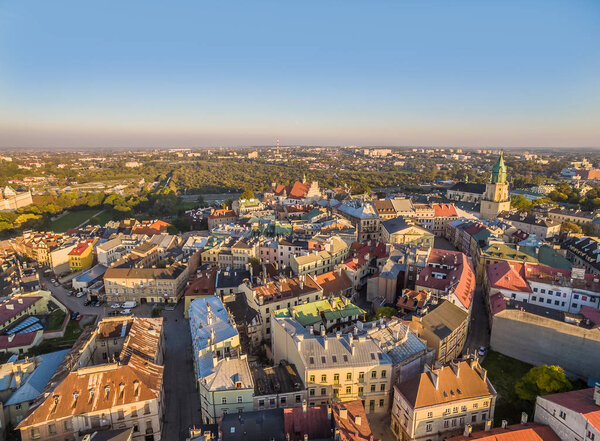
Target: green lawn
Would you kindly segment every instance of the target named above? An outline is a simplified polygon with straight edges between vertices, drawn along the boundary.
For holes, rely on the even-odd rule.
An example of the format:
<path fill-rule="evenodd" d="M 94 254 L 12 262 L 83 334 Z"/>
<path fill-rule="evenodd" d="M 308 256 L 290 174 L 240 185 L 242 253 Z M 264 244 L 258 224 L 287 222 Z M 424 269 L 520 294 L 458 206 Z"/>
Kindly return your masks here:
<path fill-rule="evenodd" d="M 91 209 L 88 209 L 70 212 L 55 221 L 51 222 L 51 230 L 58 233 L 66 232 L 69 228 L 73 228 L 79 225 L 100 211 L 101 211 L 101 208 L 95 208 Z"/>
<path fill-rule="evenodd" d="M 494 426 L 499 426 L 502 420 L 507 420 L 509 424 L 515 424 L 520 422 L 521 412 L 526 412 L 531 420 L 533 416 L 534 407 L 532 403 L 521 400 L 516 394 L 514 387 L 515 383 L 533 367 L 533 366 L 490 350 L 482 366 L 488 370 L 488 377 L 498 393 L 495 411 Z"/>
<path fill-rule="evenodd" d="M 108 222 L 112 220 L 113 220 L 113 215 L 110 210 L 106 210 L 96 217 L 97 217 L 99 221 L 98 224 L 102 226 L 103 226 Z"/>
<path fill-rule="evenodd" d="M 60 329 L 62 325 L 66 315 L 62 310 L 58 309 L 56 309 L 49 315 L 48 320 L 48 330 L 52 331 Z"/>
<path fill-rule="evenodd" d="M 73 345 L 83 330 L 77 321 L 71 320 L 68 324 L 66 328 L 64 337 L 45 340 L 37 346 L 28 351 L 28 355 L 38 355 L 56 351 L 63 349 L 67 349 L 73 346 Z"/>
<path fill-rule="evenodd" d="M 177 209 L 182 209 L 186 211 L 189 210 L 194 209 L 200 206 L 199 202 L 193 201 L 188 201 L 180 200 L 177 205 Z"/>

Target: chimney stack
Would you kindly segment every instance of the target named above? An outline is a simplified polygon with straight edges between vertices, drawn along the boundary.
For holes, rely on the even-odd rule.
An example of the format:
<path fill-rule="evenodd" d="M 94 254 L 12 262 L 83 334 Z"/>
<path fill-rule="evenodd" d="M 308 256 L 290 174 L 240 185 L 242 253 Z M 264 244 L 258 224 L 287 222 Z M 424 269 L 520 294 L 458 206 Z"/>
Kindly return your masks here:
<path fill-rule="evenodd" d="M 485 423 L 485 427 L 484 429 L 486 432 L 491 431 L 492 427 L 492 420 L 487 419 Z"/>
<path fill-rule="evenodd" d="M 302 402 L 302 407 L 303 413 L 307 413 L 307 402 L 308 401 L 304 400 Z"/>
<path fill-rule="evenodd" d="M 345 408 L 340 408 L 339 411 L 339 415 L 340 419 L 346 419 L 347 417 L 347 409 Z"/>
<path fill-rule="evenodd" d="M 504 429 L 506 429 L 508 425 L 508 421 L 506 420 L 502 420 L 501 424 L 501 428 Z"/>
<path fill-rule="evenodd" d="M 522 411 L 521 418 L 521 423 L 522 425 L 526 425 L 528 421 L 528 417 L 527 413 L 523 412 Z"/>
<path fill-rule="evenodd" d="M 361 426 L 362 421 L 362 417 L 360 415 L 356 415 L 354 419 L 354 421 L 355 425 L 360 426 Z"/>

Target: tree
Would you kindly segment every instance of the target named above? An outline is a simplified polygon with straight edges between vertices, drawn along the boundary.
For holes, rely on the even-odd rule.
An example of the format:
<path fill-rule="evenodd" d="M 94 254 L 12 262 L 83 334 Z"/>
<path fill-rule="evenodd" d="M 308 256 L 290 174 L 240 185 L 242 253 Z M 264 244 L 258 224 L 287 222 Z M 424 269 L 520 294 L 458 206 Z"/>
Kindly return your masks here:
<path fill-rule="evenodd" d="M 581 234 L 582 232 L 582 228 L 578 225 L 572 222 L 566 221 L 564 222 L 563 222 L 561 226 L 560 231 L 564 233 L 568 233 L 573 232 L 571 233 Z"/>
<path fill-rule="evenodd" d="M 89 224 L 92 225 L 99 225 L 100 223 L 99 217 L 93 216 L 89 219 Z"/>
<path fill-rule="evenodd" d="M 511 198 L 511 206 L 519 211 L 524 212 L 529 212 L 531 208 L 532 204 L 529 200 L 528 200 L 522 195 L 517 195 Z"/>
<path fill-rule="evenodd" d="M 381 307 L 379 308 L 378 308 L 375 315 L 375 319 L 377 320 L 381 318 L 388 318 L 393 317 L 396 313 L 396 309 L 392 307 Z"/>
<path fill-rule="evenodd" d="M 520 398 L 527 401 L 535 401 L 537 396 L 541 396 L 553 393 L 565 392 L 572 389 L 572 385 L 566 377 L 563 369 L 559 366 L 554 365 L 550 366 L 546 365 L 542 365 L 531 368 L 515 385 L 515 391 Z"/>
<path fill-rule="evenodd" d="M 240 199 L 252 199 L 255 197 L 253 192 L 251 190 L 247 189 L 240 195 Z"/>

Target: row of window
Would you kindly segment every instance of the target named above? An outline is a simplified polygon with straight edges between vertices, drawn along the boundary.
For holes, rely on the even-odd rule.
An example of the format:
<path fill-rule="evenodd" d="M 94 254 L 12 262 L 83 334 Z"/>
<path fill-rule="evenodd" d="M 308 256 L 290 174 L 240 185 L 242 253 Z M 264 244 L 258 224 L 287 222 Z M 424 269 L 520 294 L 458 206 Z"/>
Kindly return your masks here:
<path fill-rule="evenodd" d="M 352 394 L 352 386 L 345 386 L 345 392 L 347 395 Z M 377 384 L 370 384 L 370 392 L 377 392 Z M 309 396 L 316 396 L 316 388 L 309 388 Z M 364 395 L 364 387 L 359 385 L 358 390 L 358 396 Z M 386 392 L 386 384 L 382 383 L 379 387 L 380 392 Z M 334 396 L 339 396 L 340 392 L 340 388 L 333 388 Z M 327 395 L 327 388 L 321 388 L 320 391 L 322 396 Z"/>
<path fill-rule="evenodd" d="M 444 420 L 443 425 L 444 428 L 456 427 L 460 427 L 464 426 L 465 422 L 465 417 L 461 417 L 457 418 L 449 419 Z M 430 433 L 433 429 L 433 422 L 431 422 L 426 424 L 426 431 Z M 475 414 L 471 416 L 471 423 L 476 423 L 478 420 L 477 416 L 479 415 Z M 480 421 L 485 422 L 487 417 L 487 413 L 482 413 Z"/>
<path fill-rule="evenodd" d="M 358 377 L 358 382 L 363 382 L 365 378 L 365 372 L 359 372 Z M 340 379 L 340 374 L 335 373 L 333 379 L 335 383 L 339 383 Z M 327 383 L 327 374 L 321 374 L 321 383 Z M 372 370 L 371 373 L 371 379 L 377 379 L 377 370 Z M 384 379 L 387 378 L 387 371 L 382 369 L 380 378 Z M 346 375 L 346 381 L 352 381 L 352 373 L 348 372 Z M 316 382 L 316 375 L 310 375 L 309 382 L 314 383 Z M 333 356 L 334 361 L 336 358 L 336 356 Z M 348 361 L 346 358 L 344 361 Z M 325 362 L 323 359 L 323 363 Z"/>

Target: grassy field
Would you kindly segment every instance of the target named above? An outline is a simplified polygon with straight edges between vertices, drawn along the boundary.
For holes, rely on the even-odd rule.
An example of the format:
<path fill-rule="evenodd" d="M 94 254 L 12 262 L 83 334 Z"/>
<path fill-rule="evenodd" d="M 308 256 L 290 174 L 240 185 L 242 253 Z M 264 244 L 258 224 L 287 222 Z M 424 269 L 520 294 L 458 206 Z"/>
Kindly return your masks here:
<path fill-rule="evenodd" d="M 58 309 L 57 309 L 51 313 L 48 318 L 48 330 L 50 331 L 59 330 L 61 327 L 65 318 L 66 314 L 62 310 Z"/>
<path fill-rule="evenodd" d="M 66 232 L 69 228 L 73 228 L 79 225 L 100 211 L 101 211 L 101 208 L 95 208 L 93 209 L 89 209 L 77 211 L 70 212 L 55 221 L 51 222 L 51 230 L 58 233 Z"/>
<path fill-rule="evenodd" d="M 108 210 L 107 210 L 95 217 L 97 217 L 99 222 L 97 223 L 102 226 L 103 226 L 108 222 L 112 220 L 113 220 L 113 214 Z M 90 223 L 88 221 L 88 223 L 86 225 Z"/>
<path fill-rule="evenodd" d="M 533 403 L 521 400 L 516 394 L 514 387 L 515 383 L 533 367 L 533 366 L 515 359 L 508 357 L 496 352 L 490 351 L 483 363 L 483 367 L 487 369 L 489 378 L 498 393 L 498 396 L 495 411 L 494 426 L 499 426 L 502 420 L 507 420 L 509 424 L 520 423 L 521 412 L 526 412 L 531 420 L 533 417 Z"/>

